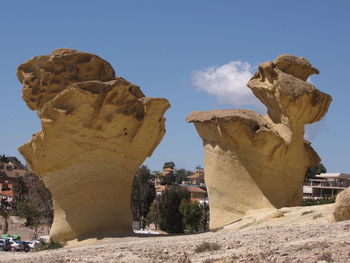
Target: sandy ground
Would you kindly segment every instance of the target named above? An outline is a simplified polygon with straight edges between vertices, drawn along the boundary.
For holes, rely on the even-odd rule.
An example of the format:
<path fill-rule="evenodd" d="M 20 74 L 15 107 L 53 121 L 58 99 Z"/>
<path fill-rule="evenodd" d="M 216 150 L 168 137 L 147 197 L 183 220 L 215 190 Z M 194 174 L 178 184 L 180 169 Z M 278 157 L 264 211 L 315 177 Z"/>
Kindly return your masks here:
<path fill-rule="evenodd" d="M 311 207 L 284 208 L 277 210 L 266 210 L 253 212 L 242 220 L 217 231 L 191 235 L 139 237 L 107 238 L 100 240 L 90 239 L 78 242 L 72 242 L 64 248 L 50 251 L 23 253 L 0 252 L 0 262 L 26 262 L 30 263 L 45 262 L 176 262 L 184 263 L 195 262 L 277 262 L 321 262 L 350 262 L 350 221 L 346 221 L 335 223 L 330 222 L 331 205 Z M 196 248 L 204 242 L 213 242 L 220 246 L 219 250 L 198 252 Z"/>

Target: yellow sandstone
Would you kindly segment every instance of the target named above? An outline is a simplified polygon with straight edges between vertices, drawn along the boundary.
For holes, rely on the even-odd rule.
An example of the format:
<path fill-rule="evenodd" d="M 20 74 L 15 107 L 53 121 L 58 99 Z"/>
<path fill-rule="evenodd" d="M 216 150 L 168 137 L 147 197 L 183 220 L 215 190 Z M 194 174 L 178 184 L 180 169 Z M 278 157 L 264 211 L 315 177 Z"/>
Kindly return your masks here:
<path fill-rule="evenodd" d="M 17 68 L 18 79 L 23 85 L 23 98 L 29 108 L 36 111 L 41 121 L 42 130 L 33 136 L 30 142 L 20 147 L 19 150 L 35 173 L 41 176 L 52 195 L 54 203 L 54 220 L 50 235 L 53 241 L 65 241 L 79 238 L 132 233 L 132 219 L 130 207 L 131 187 L 136 170 L 155 149 L 165 133 L 165 120 L 163 116 L 169 105 L 166 99 L 145 97 L 140 88 L 117 76 L 109 63 L 95 55 L 69 49 L 57 49 L 49 55 L 34 57 Z"/>
<path fill-rule="evenodd" d="M 248 87 L 252 90 L 254 94 L 267 108 L 268 114 L 263 116 L 249 110 L 221 110 L 192 112 L 187 118 L 187 122 L 193 122 L 199 134 L 203 140 L 204 150 L 205 181 L 208 189 L 210 212 L 210 227 L 215 228 L 227 225 L 244 217 L 248 211 L 259 209 L 288 207 L 300 205 L 302 201 L 302 189 L 304 177 L 307 168 L 319 163 L 320 159 L 309 143 L 304 140 L 304 126 L 318 121 L 326 114 L 331 101 L 330 96 L 317 90 L 312 84 L 306 81 L 310 75 L 320 73 L 305 58 L 301 58 L 290 55 L 281 55 L 273 61 L 260 64 L 257 72 L 248 83 Z"/>

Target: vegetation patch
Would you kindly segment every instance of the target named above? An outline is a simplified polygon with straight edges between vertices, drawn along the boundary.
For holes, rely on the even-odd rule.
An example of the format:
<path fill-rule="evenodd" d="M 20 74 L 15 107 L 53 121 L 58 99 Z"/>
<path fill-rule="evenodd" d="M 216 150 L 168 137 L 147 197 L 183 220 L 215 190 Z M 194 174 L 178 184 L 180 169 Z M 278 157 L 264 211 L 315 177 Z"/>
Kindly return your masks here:
<path fill-rule="evenodd" d="M 221 248 L 221 247 L 218 243 L 214 242 L 204 242 L 202 243 L 195 248 L 195 252 L 198 253 L 209 251 L 211 251 L 220 250 Z"/>
<path fill-rule="evenodd" d="M 38 251 L 49 250 L 62 248 L 64 246 L 60 243 L 58 243 L 50 241 L 51 242 L 45 243 L 46 242 L 41 242 L 41 245 L 37 248 L 33 251 Z"/>
<path fill-rule="evenodd" d="M 332 256 L 333 255 L 329 252 L 323 252 L 318 258 L 318 260 L 323 260 L 328 262 L 332 262 L 333 261 Z"/>
<path fill-rule="evenodd" d="M 309 198 L 303 200 L 303 206 L 308 206 L 321 205 L 334 203 L 336 196 L 332 197 L 327 198 L 327 197 L 319 199 Z"/>

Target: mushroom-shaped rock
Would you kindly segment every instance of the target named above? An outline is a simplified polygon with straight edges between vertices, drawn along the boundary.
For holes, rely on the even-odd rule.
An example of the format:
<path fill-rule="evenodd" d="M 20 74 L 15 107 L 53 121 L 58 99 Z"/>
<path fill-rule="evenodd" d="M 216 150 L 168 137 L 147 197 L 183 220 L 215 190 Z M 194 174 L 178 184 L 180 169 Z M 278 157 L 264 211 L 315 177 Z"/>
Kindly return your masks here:
<path fill-rule="evenodd" d="M 306 75 L 317 72 L 306 59 L 295 57 L 291 55 L 283 55 L 276 59 L 277 63 L 271 61 L 259 64 L 259 70 L 248 83 L 248 86 L 258 98 L 267 106 L 268 115 L 263 116 L 249 110 L 219 110 L 204 112 L 192 112 L 186 120 L 194 123 L 199 134 L 203 140 L 205 157 L 204 161 L 205 171 L 205 179 L 208 190 L 210 213 L 210 227 L 215 228 L 224 226 L 242 218 L 247 211 L 257 209 L 300 205 L 302 200 L 302 189 L 304 177 L 307 168 L 319 163 L 320 159 L 309 143 L 304 140 L 304 128 L 305 124 L 316 122 L 324 116 L 328 109 L 331 100 L 330 96 L 319 91 L 311 84 L 305 81 Z"/>
<path fill-rule="evenodd" d="M 35 173 L 42 176 L 44 183 L 51 193 L 54 201 L 54 220 L 51 230 L 50 237 L 55 241 L 62 241 L 93 236 L 131 233 L 132 218 L 130 209 L 131 187 L 134 175 L 137 169 L 154 150 L 161 140 L 165 132 L 165 120 L 163 116 L 169 105 L 166 99 L 145 97 L 139 88 L 122 78 L 115 77 L 113 68 L 104 60 L 94 55 L 70 49 L 60 49 L 54 51 L 51 55 L 35 57 L 18 67 L 17 73 L 19 80 L 24 84 L 23 97 L 29 108 L 36 110 L 41 120 L 42 130 L 33 136 L 30 142 L 20 147 L 19 150 Z"/>

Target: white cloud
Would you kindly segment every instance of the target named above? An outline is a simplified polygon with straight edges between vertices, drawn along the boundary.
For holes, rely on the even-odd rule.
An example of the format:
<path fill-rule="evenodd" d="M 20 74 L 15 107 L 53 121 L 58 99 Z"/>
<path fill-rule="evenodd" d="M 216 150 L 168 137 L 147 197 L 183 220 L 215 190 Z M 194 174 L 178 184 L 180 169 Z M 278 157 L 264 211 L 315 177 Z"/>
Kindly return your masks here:
<path fill-rule="evenodd" d="M 245 106 L 253 106 L 255 110 L 261 112 L 267 108 L 254 96 L 254 95 L 250 89 L 246 86 L 249 80 L 252 76 L 255 69 L 249 63 L 240 61 L 233 61 L 218 67 L 210 67 L 202 70 L 194 71 L 192 78 L 193 84 L 199 89 L 207 92 L 212 95 L 215 95 L 221 103 L 227 103 L 239 108 Z M 329 128 L 323 119 L 322 121 L 305 126 L 305 140 L 314 140 L 320 132 Z M 311 77 L 306 80 L 310 83 L 313 84 Z"/>
<path fill-rule="evenodd" d="M 216 96 L 221 103 L 228 103 L 236 107 L 240 107 L 250 105 L 254 106 L 259 109 L 265 108 L 262 104 L 254 95 L 250 89 L 246 86 L 253 73 L 253 67 L 249 63 L 240 61 L 233 61 L 218 67 L 210 67 L 206 69 L 195 71 L 192 76 L 193 84 L 201 90 L 203 90 L 211 94 Z"/>

